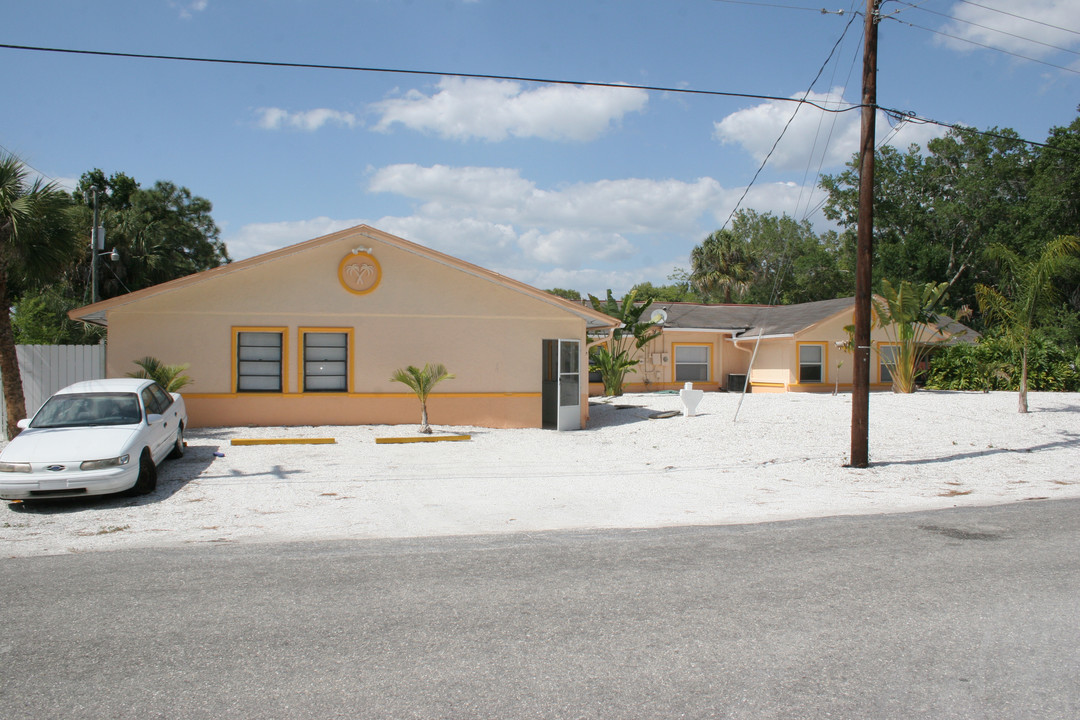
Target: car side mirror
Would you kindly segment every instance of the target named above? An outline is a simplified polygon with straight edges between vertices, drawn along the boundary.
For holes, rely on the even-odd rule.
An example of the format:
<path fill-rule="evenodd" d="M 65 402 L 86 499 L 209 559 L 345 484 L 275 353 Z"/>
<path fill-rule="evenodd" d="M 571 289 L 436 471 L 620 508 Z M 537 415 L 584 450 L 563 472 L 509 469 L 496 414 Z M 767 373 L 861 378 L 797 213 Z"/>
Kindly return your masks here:
<path fill-rule="evenodd" d="M 163 421 L 164 415 L 153 413 L 147 415 L 147 424 L 152 425 Z"/>
<path fill-rule="evenodd" d="M 20 429 L 26 429 L 30 423 L 30 419 L 26 418 L 17 421 L 16 425 Z"/>

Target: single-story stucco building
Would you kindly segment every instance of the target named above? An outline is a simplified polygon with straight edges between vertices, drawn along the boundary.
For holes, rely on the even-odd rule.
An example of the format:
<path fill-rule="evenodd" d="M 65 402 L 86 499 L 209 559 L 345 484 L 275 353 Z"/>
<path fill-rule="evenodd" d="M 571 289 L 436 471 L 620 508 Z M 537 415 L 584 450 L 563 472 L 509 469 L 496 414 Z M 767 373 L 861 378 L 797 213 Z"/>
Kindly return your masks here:
<path fill-rule="evenodd" d="M 183 389 L 192 426 L 372 424 L 418 423 L 419 403 L 410 389 L 389 379 L 397 368 L 442 362 L 455 377 L 436 386 L 429 400 L 431 423 L 496 427 L 582 428 L 588 419 L 587 333 L 607 332 L 618 323 L 603 314 L 477 266 L 363 225 L 70 311 L 71 318 L 107 327 L 106 377 L 118 377 L 136 369 L 134 361 L 148 355 L 168 364 L 188 363 L 192 383 Z"/>
<path fill-rule="evenodd" d="M 688 381 L 703 390 L 742 390 L 744 382 L 749 381 L 751 392 L 804 392 L 852 389 L 853 355 L 843 347 L 850 339 L 845 327 L 854 324 L 854 297 L 782 306 L 740 305 L 715 305 L 655 302 L 641 316 L 657 323 L 662 333 L 642 350 L 640 363 L 628 375 L 624 389 L 629 392 L 680 388 Z M 891 337 L 886 330 L 875 326 L 872 332 L 871 367 L 871 389 L 890 390 L 893 381 L 884 360 L 892 351 Z M 923 334 L 937 342 L 973 342 L 978 333 L 951 319 L 940 315 L 938 324 Z M 593 395 L 602 393 L 603 386 L 593 381 L 589 390 Z"/>

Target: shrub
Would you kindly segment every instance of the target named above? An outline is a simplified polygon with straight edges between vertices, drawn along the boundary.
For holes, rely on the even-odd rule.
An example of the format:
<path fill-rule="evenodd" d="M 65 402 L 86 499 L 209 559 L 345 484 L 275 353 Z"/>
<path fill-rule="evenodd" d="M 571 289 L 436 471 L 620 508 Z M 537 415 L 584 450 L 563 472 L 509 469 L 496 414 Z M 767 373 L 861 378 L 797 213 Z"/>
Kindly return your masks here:
<path fill-rule="evenodd" d="M 1015 391 L 1019 389 L 1020 377 L 1016 369 L 1020 367 L 1020 350 L 999 336 L 986 336 L 976 345 L 957 345 L 942 349 L 931 360 L 926 387 L 933 389 L 958 390 L 1000 390 Z M 1031 391 L 1080 391 L 1080 357 L 1071 356 L 1059 346 L 1041 335 L 1036 335 L 1032 337 L 1028 358 L 1028 386 Z"/>

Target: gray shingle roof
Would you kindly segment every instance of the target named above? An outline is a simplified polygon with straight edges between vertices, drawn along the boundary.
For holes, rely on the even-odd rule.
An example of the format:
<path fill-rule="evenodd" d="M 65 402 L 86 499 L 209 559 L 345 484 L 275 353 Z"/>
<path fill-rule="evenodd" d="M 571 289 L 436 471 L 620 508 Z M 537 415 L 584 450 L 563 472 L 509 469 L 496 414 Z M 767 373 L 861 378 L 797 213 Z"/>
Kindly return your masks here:
<path fill-rule="evenodd" d="M 790 335 L 831 317 L 843 311 L 854 307 L 854 297 L 779 306 L 751 305 L 710 305 L 687 303 L 653 303 L 642 316 L 648 319 L 656 308 L 664 309 L 668 316 L 662 327 L 673 330 L 691 329 L 730 330 L 736 336 L 761 334 L 765 336 Z"/>
<path fill-rule="evenodd" d="M 769 306 L 761 305 L 711 305 L 688 303 L 653 303 L 641 316 L 647 320 L 658 307 L 667 313 L 667 320 L 662 324 L 665 329 L 677 330 L 681 329 L 731 331 L 734 337 L 751 337 L 760 334 L 765 337 L 792 335 L 845 311 L 852 312 L 855 302 L 854 297 L 843 298 L 790 305 Z M 980 334 L 945 315 L 938 315 L 938 324 L 952 342 L 973 342 Z"/>

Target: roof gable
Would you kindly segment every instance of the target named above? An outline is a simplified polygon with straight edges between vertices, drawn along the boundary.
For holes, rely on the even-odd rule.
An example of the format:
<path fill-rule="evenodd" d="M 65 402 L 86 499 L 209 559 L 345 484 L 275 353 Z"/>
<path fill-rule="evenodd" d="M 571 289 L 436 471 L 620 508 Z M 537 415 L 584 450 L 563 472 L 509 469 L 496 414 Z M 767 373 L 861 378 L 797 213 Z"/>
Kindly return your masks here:
<path fill-rule="evenodd" d="M 365 224 L 351 228 L 147 288 L 70 311 L 69 318 L 106 326 L 110 311 L 198 287 L 208 283 L 215 285 L 229 277 L 241 275 L 271 264 L 302 262 L 303 258 L 335 244 L 382 245 L 452 270 L 555 308 L 583 319 L 589 328 L 616 327 L 618 321 L 598 312 L 481 267 L 381 231 Z"/>

